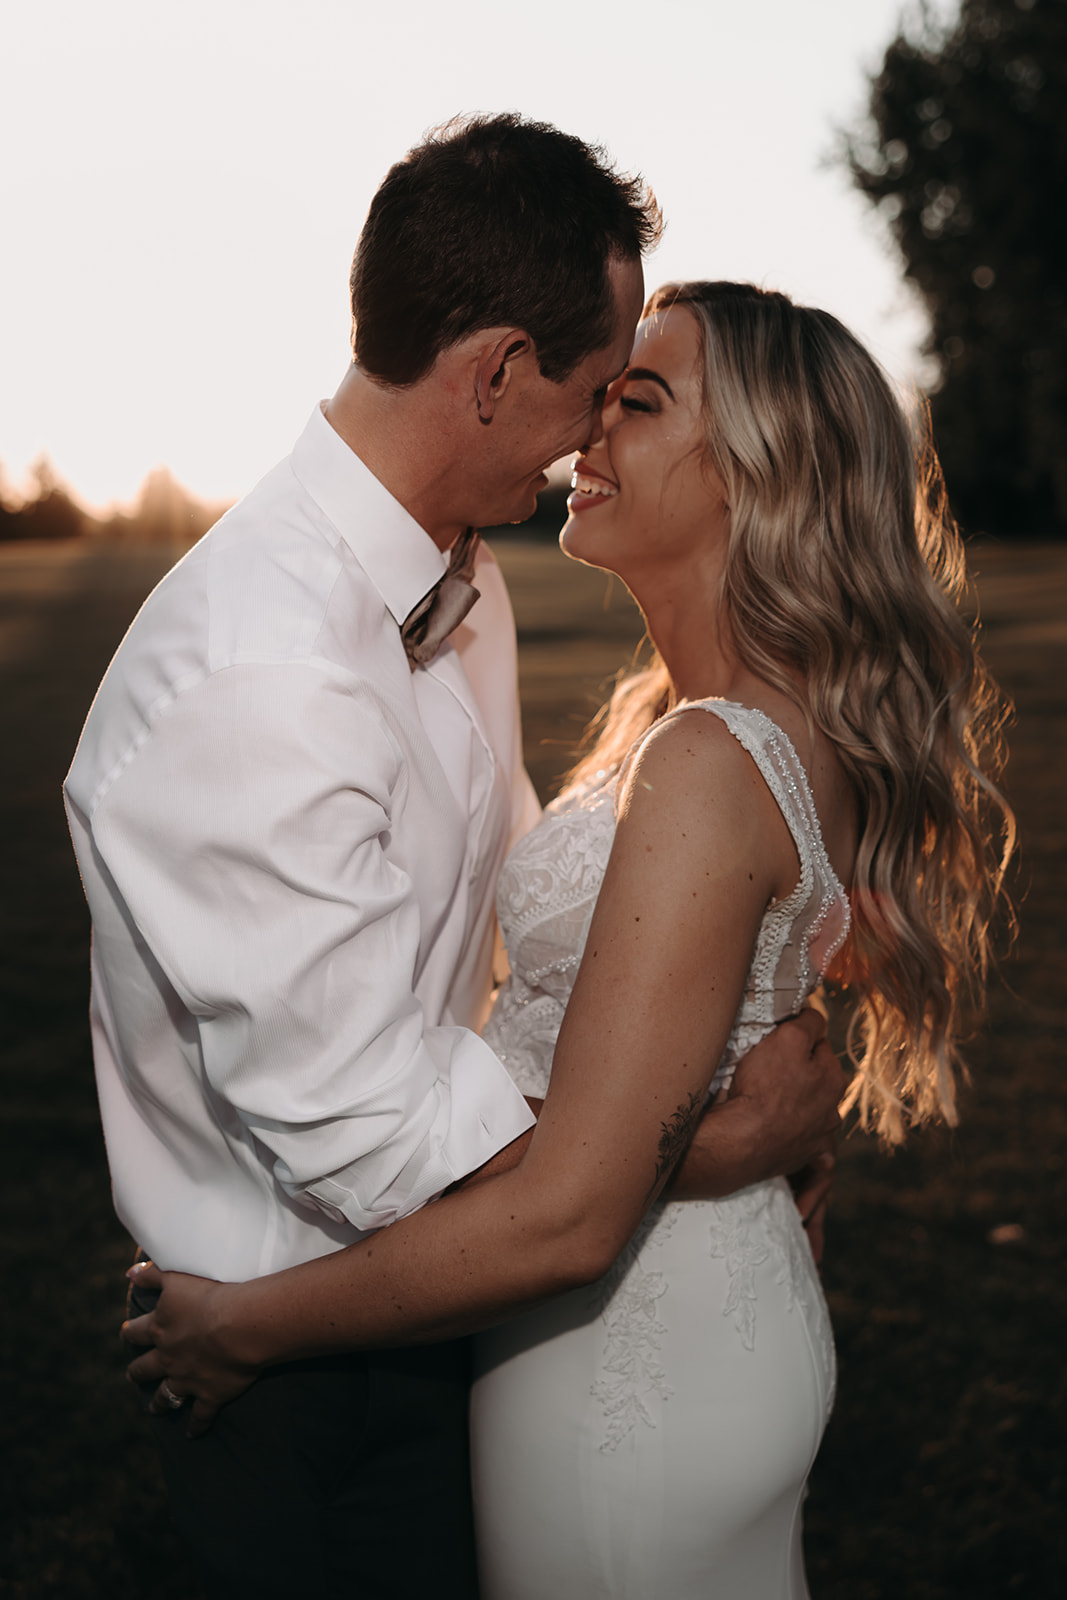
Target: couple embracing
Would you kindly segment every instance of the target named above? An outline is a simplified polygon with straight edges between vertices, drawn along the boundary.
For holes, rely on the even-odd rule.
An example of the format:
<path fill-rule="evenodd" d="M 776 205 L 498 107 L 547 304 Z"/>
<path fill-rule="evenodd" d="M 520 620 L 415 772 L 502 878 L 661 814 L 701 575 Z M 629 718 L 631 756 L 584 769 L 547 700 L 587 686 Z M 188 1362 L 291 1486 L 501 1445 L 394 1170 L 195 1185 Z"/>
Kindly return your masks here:
<path fill-rule="evenodd" d="M 431 136 L 391 170 L 374 199 L 352 264 L 353 364 L 286 459 L 208 533 L 147 600 L 100 687 L 65 787 L 72 833 L 93 918 L 93 1042 L 117 1212 L 153 1263 L 131 1273 L 132 1375 L 144 1385 L 174 1513 L 213 1595 L 326 1593 L 405 1597 L 792 1600 L 804 1595 L 799 1506 L 834 1394 L 833 1342 L 815 1263 L 844 1078 L 806 1001 L 833 959 L 850 976 L 859 1067 L 848 1094 L 890 1140 L 908 1117 L 951 1116 L 959 993 L 981 962 L 995 887 L 997 699 L 954 604 L 959 551 L 939 503 L 920 492 L 909 426 L 877 365 L 835 319 L 747 285 L 689 282 L 644 297 L 641 260 L 661 226 L 653 197 L 573 137 L 510 115 L 463 120 Z M 514 625 L 500 573 L 472 530 L 528 518 L 552 461 L 578 452 L 563 549 L 622 578 L 642 608 L 657 655 L 617 689 L 592 748 L 541 821 L 520 757 Z M 487 1021 L 497 916 L 511 967 Z"/>

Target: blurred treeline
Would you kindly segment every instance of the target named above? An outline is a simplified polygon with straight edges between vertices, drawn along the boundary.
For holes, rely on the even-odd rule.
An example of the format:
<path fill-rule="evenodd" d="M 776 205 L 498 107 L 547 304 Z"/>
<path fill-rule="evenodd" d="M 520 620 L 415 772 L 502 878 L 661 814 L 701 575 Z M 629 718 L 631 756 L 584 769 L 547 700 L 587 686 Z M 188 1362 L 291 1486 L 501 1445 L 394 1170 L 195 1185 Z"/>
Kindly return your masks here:
<path fill-rule="evenodd" d="M 904 272 L 921 296 L 931 320 L 925 351 L 936 372 L 929 389 L 932 426 L 956 515 L 968 531 L 1020 536 L 1067 534 L 1067 0 L 963 0 L 956 22 L 938 25 L 925 3 L 889 47 L 871 87 L 869 124 L 847 137 L 845 152 L 855 183 L 883 216 L 903 258 Z"/>
<path fill-rule="evenodd" d="M 43 456 L 31 469 L 33 484 L 29 493 L 17 499 L 5 489 L 0 468 L 0 541 L 33 540 L 62 541 L 84 536 L 99 538 L 105 541 L 163 545 L 176 549 L 189 548 L 227 510 L 226 502 L 206 503 L 191 496 L 163 466 L 148 473 L 134 507 L 96 515 L 85 509 L 57 476 L 49 460 Z M 495 536 L 542 534 L 554 539 L 567 516 L 565 502 L 568 490 L 560 484 L 552 484 L 539 495 L 537 514 L 521 526 L 491 530 Z"/>
<path fill-rule="evenodd" d="M 112 511 L 98 517 L 81 506 L 56 474 L 49 460 L 43 456 L 32 468 L 33 488 L 20 499 L 5 491 L 0 479 L 0 540 L 65 540 L 86 535 L 117 541 L 187 546 L 196 541 L 226 508 L 224 504 L 207 504 L 194 498 L 176 482 L 165 467 L 156 468 L 147 475 L 134 508 Z"/>

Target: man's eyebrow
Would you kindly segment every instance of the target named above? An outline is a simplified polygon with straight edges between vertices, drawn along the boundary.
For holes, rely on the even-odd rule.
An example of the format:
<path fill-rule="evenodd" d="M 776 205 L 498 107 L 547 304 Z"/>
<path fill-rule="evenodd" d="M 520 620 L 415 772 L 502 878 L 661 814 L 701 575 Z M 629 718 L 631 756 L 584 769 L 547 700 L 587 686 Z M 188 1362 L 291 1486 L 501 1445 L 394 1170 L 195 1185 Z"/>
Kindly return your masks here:
<path fill-rule="evenodd" d="M 673 401 L 675 397 L 667 381 L 660 375 L 651 369 L 636 367 L 630 367 L 626 370 L 625 377 L 627 381 L 649 380 L 659 385 Z"/>

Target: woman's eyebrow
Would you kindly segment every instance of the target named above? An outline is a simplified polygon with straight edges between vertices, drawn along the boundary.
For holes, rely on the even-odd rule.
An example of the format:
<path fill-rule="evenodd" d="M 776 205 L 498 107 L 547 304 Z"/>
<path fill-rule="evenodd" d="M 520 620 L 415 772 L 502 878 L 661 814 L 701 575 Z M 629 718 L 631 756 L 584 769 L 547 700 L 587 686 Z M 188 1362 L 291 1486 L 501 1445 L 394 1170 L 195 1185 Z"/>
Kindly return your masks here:
<path fill-rule="evenodd" d="M 626 370 L 625 377 L 627 381 L 649 380 L 659 385 L 673 401 L 675 397 L 667 381 L 660 375 L 651 369 L 636 367 L 630 367 Z"/>

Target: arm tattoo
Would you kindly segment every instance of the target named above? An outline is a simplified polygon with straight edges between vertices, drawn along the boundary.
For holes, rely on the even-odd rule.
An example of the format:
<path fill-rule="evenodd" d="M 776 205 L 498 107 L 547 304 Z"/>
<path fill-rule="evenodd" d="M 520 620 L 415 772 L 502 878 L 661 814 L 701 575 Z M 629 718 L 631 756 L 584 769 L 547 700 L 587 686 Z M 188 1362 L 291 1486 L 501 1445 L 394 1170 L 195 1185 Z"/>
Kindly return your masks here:
<path fill-rule="evenodd" d="M 668 1121 L 662 1123 L 654 1180 L 650 1193 L 650 1198 L 656 1195 L 681 1158 L 689 1144 L 702 1111 L 704 1096 L 694 1092 L 678 1108 Z"/>

